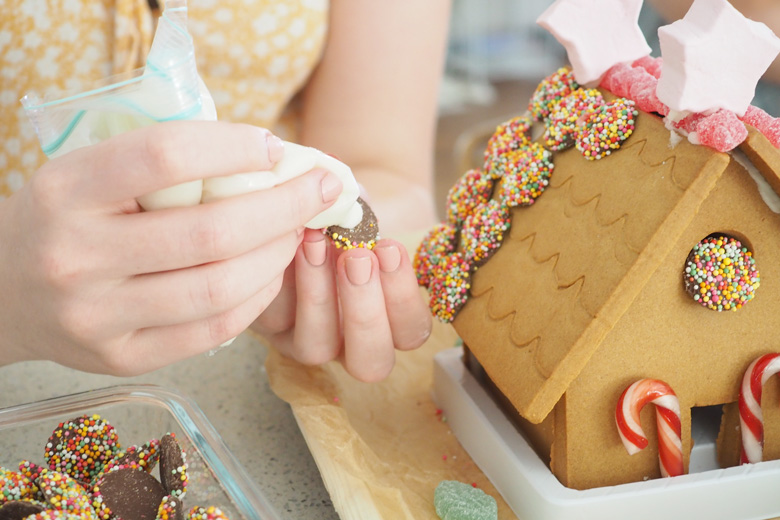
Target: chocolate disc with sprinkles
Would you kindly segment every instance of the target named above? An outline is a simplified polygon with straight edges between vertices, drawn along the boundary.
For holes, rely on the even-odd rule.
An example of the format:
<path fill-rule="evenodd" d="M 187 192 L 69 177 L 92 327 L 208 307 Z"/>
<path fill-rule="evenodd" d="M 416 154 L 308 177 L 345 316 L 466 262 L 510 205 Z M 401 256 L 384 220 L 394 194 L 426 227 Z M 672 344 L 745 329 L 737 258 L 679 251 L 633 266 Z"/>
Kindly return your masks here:
<path fill-rule="evenodd" d="M 429 287 L 431 313 L 441 321 L 447 323 L 452 322 L 468 299 L 468 292 L 470 288 L 470 267 L 462 255 L 457 252 L 443 258 L 441 262 L 434 268 L 433 278 Z"/>
<path fill-rule="evenodd" d="M 466 172 L 453 186 L 448 192 L 447 201 L 447 215 L 449 222 L 456 226 L 460 226 L 466 218 L 471 214 L 477 206 L 487 203 L 492 194 L 494 184 L 493 179 L 480 169 L 473 169 Z"/>
<path fill-rule="evenodd" d="M 39 489 L 35 481 L 22 474 L 0 467 L 0 504 L 8 501 L 34 498 L 38 495 Z"/>
<path fill-rule="evenodd" d="M 97 520 L 97 515 L 91 504 L 92 499 L 83 486 L 66 474 L 50 470 L 44 470 L 37 480 L 46 502 L 56 509 L 72 514 L 84 519 L 92 519 Z"/>
<path fill-rule="evenodd" d="M 487 172 L 495 171 L 492 166 L 494 161 L 503 154 L 520 148 L 526 145 L 530 142 L 530 130 L 533 122 L 527 116 L 517 116 L 499 125 L 494 132 L 488 142 L 484 154 L 484 170 Z"/>
<path fill-rule="evenodd" d="M 697 302 L 707 308 L 718 311 L 729 310 L 735 311 L 741 308 L 754 297 L 756 289 L 760 286 L 760 278 L 752 253 L 737 239 L 723 235 L 706 237 L 692 249 L 687 259 L 683 276 L 685 290 Z"/>
<path fill-rule="evenodd" d="M 434 268 L 439 264 L 442 259 L 454 251 L 456 247 L 456 241 L 457 229 L 453 226 L 447 223 L 440 223 L 427 233 L 417 248 L 413 261 L 413 265 L 419 286 L 428 287 L 432 280 Z"/>
<path fill-rule="evenodd" d="M 635 119 L 638 114 L 633 101 L 620 98 L 597 108 L 594 112 L 587 113 L 583 120 L 583 124 L 578 125 L 576 132 L 576 147 L 587 160 L 596 160 L 608 155 L 614 150 L 620 148 L 621 144 L 632 135 L 635 125 Z"/>
<path fill-rule="evenodd" d="M 460 235 L 460 245 L 466 262 L 474 268 L 481 265 L 501 246 L 505 232 L 510 228 L 510 217 L 508 207 L 495 200 L 491 200 L 486 204 L 479 206 L 465 222 Z"/>
<path fill-rule="evenodd" d="M 114 469 L 104 475 L 93 489 L 92 495 L 93 505 L 101 519 L 155 519 L 160 505 L 166 494 L 160 482 L 153 476 L 142 469 L 125 467 Z"/>
<path fill-rule="evenodd" d="M 337 248 L 348 250 L 355 248 L 360 248 L 373 249 L 376 243 L 379 239 L 379 229 L 377 219 L 374 213 L 368 205 L 361 197 L 357 199 L 363 211 L 363 216 L 361 222 L 351 229 L 338 226 L 332 226 L 328 227 L 325 233 L 329 236 Z"/>
<path fill-rule="evenodd" d="M 166 495 L 162 500 L 159 506 L 156 519 L 154 520 L 183 520 L 184 516 L 183 505 L 179 499 L 170 495 Z"/>
<path fill-rule="evenodd" d="M 593 112 L 604 103 L 603 95 L 596 89 L 585 89 L 579 88 L 551 105 L 551 112 L 545 122 L 545 133 L 543 137 L 545 146 L 552 151 L 559 151 L 574 145 L 575 135 L 578 120 L 586 114 Z"/>
<path fill-rule="evenodd" d="M 119 465 L 136 465 L 142 468 L 148 472 L 152 471 L 156 465 L 160 457 L 159 450 L 160 440 L 153 439 L 139 446 L 130 446 L 125 452 L 117 454 L 112 464 Z"/>
<path fill-rule="evenodd" d="M 163 487 L 168 494 L 179 498 L 183 498 L 187 491 L 188 481 L 186 457 L 184 452 L 176 440 L 174 434 L 167 434 L 160 439 L 160 477 Z"/>
<path fill-rule="evenodd" d="M 50 437 L 45 447 L 44 457 L 50 469 L 65 473 L 81 483 L 88 484 L 101 472 L 104 466 L 113 458 L 115 453 L 120 447 L 117 435 L 113 427 L 98 415 L 85 415 L 59 424 Z"/>
<path fill-rule="evenodd" d="M 566 96 L 579 87 L 579 84 L 575 81 L 573 73 L 568 67 L 562 67 L 552 74 L 540 82 L 531 98 L 528 108 L 534 118 L 538 121 L 544 121 L 549 115 L 553 106 Z"/>
<path fill-rule="evenodd" d="M 228 520 L 227 516 L 218 508 L 213 506 L 203 507 L 196 506 L 189 511 L 187 516 L 187 520 Z"/>
<path fill-rule="evenodd" d="M 497 200 L 508 207 L 527 206 L 532 204 L 542 193 L 547 187 L 554 168 L 552 160 L 552 154 L 537 143 L 532 143 L 524 149 L 513 152 L 512 164 L 500 182 L 497 193 Z"/>
<path fill-rule="evenodd" d="M 43 503 L 35 500 L 13 500 L 4 503 L 0 508 L 0 520 L 21 520 L 46 510 L 47 506 Z"/>

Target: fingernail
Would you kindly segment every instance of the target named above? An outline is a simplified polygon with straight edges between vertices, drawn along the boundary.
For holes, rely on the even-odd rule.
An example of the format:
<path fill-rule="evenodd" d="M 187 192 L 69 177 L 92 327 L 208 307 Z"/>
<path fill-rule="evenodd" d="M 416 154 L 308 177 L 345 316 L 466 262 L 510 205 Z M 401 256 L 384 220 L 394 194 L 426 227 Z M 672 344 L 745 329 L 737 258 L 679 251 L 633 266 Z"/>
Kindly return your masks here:
<path fill-rule="evenodd" d="M 336 175 L 328 171 L 321 181 L 322 199 L 324 203 L 328 203 L 334 201 L 340 194 L 343 188 L 341 181 Z"/>
<path fill-rule="evenodd" d="M 270 161 L 274 163 L 279 161 L 283 157 L 284 151 L 284 143 L 279 137 L 272 134 L 266 134 L 266 142 L 268 157 Z"/>
<path fill-rule="evenodd" d="M 362 257 L 352 258 L 346 258 L 345 267 L 347 277 L 352 284 L 358 286 L 366 284 L 370 279 L 372 267 L 370 257 Z"/>
<path fill-rule="evenodd" d="M 380 269 L 384 272 L 393 272 L 399 267 L 401 260 L 401 255 L 397 246 L 393 245 L 377 247 L 373 249 L 378 258 Z"/>
<path fill-rule="evenodd" d="M 322 239 L 314 241 L 303 241 L 303 247 L 304 255 L 308 263 L 313 266 L 320 266 L 324 264 L 326 257 L 327 251 L 325 238 L 323 234 Z"/>

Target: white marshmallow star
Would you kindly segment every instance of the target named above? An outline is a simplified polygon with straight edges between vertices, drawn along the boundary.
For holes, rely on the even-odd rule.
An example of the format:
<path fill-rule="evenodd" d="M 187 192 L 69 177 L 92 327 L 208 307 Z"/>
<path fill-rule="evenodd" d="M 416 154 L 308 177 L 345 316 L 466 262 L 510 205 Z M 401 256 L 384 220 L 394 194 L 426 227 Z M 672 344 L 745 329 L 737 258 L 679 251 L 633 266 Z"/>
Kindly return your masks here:
<path fill-rule="evenodd" d="M 731 111 L 740 116 L 744 115 L 754 96 L 756 84 L 780 51 L 780 39 L 764 24 L 747 19 L 725 0 L 695 0 L 684 18 L 658 29 L 663 65 L 657 88 L 657 98 L 680 116 L 687 112 L 702 113 L 724 109 Z"/>
<path fill-rule="evenodd" d="M 574 76 L 578 83 L 589 86 L 598 84 L 602 76 L 613 66 L 619 63 L 630 62 L 648 55 L 651 51 L 638 25 L 638 19 L 643 0 L 556 0 L 537 20 L 537 24 L 548 30 L 566 49 Z"/>

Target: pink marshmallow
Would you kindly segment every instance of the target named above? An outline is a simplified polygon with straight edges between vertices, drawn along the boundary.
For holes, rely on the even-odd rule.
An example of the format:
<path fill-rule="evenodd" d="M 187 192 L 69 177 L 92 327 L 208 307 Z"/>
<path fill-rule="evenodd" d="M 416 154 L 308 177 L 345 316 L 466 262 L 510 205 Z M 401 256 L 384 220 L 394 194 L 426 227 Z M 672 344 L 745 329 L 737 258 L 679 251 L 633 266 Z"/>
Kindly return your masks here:
<path fill-rule="evenodd" d="M 650 49 L 638 25 L 638 19 L 642 0 L 557 0 L 537 19 L 537 23 L 549 31 L 566 49 L 576 81 L 582 85 L 591 86 L 599 84 L 602 77 L 610 68 L 619 63 L 632 62 L 649 54 Z"/>
<path fill-rule="evenodd" d="M 663 58 L 663 68 L 659 81 L 657 93 L 660 100 L 676 112 L 711 112 L 718 109 L 726 109 L 740 116 L 745 113 L 754 95 L 756 84 L 780 51 L 780 40 L 764 24 L 747 19 L 725 0 L 695 0 L 683 19 L 677 21 L 658 30 Z"/>

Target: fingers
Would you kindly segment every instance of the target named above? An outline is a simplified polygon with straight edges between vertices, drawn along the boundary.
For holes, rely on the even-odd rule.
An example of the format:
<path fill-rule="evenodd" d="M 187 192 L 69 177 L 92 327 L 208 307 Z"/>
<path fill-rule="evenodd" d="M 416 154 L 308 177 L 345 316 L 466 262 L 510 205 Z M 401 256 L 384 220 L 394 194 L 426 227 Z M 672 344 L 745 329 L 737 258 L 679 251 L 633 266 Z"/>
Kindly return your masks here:
<path fill-rule="evenodd" d="M 319 232 L 307 230 L 295 259 L 296 287 L 294 329 L 274 331 L 273 345 L 284 354 L 308 365 L 318 365 L 337 358 L 342 360 L 347 371 L 361 381 L 378 381 L 387 376 L 394 365 L 394 349 L 407 350 L 419 347 L 429 336 L 431 329 L 431 319 L 424 300 L 421 296 L 407 252 L 400 243 L 390 240 L 381 240 L 373 251 L 358 249 L 344 252 L 334 261 L 334 250 Z"/>
<path fill-rule="evenodd" d="M 168 122 L 128 132 L 89 147 L 77 150 L 63 156 L 58 160 L 59 188 L 65 191 L 74 205 L 93 204 L 97 201 L 112 203 L 135 198 L 159 189 L 198 179 L 244 172 L 268 170 L 283 154 L 282 142 L 267 130 L 254 126 L 221 122 Z"/>
<path fill-rule="evenodd" d="M 297 301 L 295 321 L 296 325 L 291 339 L 295 347 L 292 353 L 294 358 L 303 364 L 316 365 L 335 359 L 341 350 L 341 343 L 339 309 L 334 269 L 333 248 L 329 245 L 325 236 L 321 232 L 314 230 L 307 230 L 295 259 L 297 294 Z"/>
<path fill-rule="evenodd" d="M 155 327 L 138 331 L 120 355 L 111 359 L 111 364 L 105 371 L 114 375 L 129 376 L 149 372 L 176 362 L 208 351 L 224 343 L 244 331 L 252 322 L 270 303 L 276 296 L 282 284 L 283 275 L 280 275 L 266 288 L 238 306 L 230 310 L 203 320 L 164 327 Z"/>
<path fill-rule="evenodd" d="M 103 240 L 114 246 L 104 249 L 108 256 L 102 263 L 106 266 L 114 266 L 127 271 L 113 274 L 128 275 L 162 271 L 217 261 L 244 253 L 289 232 L 302 228 L 306 222 L 332 204 L 340 192 L 341 184 L 335 174 L 322 170 L 315 170 L 272 188 L 198 206 L 118 216 L 114 219 L 116 226 L 95 230 L 94 241 Z M 135 260 L 132 264 L 126 262 L 127 257 Z"/>
<path fill-rule="evenodd" d="M 385 239 L 378 242 L 373 250 L 379 261 L 381 283 L 389 322 L 395 348 L 402 350 L 409 350 L 417 348 L 423 344 L 430 335 L 432 326 L 431 314 L 428 309 L 426 301 L 422 298 L 408 254 L 403 245 L 393 240 Z"/>
<path fill-rule="evenodd" d="M 268 244 L 228 260 L 209 263 L 190 268 L 133 277 L 117 288 L 110 294 L 111 304 L 104 306 L 114 315 L 105 320 L 127 330 L 183 323 L 204 319 L 232 309 L 261 291 L 282 275 L 292 260 L 301 238 L 297 233 L 291 232 Z"/>
<path fill-rule="evenodd" d="M 370 251 L 360 248 L 344 252 L 337 260 L 337 276 L 341 305 L 344 341 L 346 346 L 343 356 L 344 365 L 348 372 L 361 381 L 372 382 L 381 380 L 389 374 L 394 364 L 394 346 L 380 279 L 378 258 Z"/>

